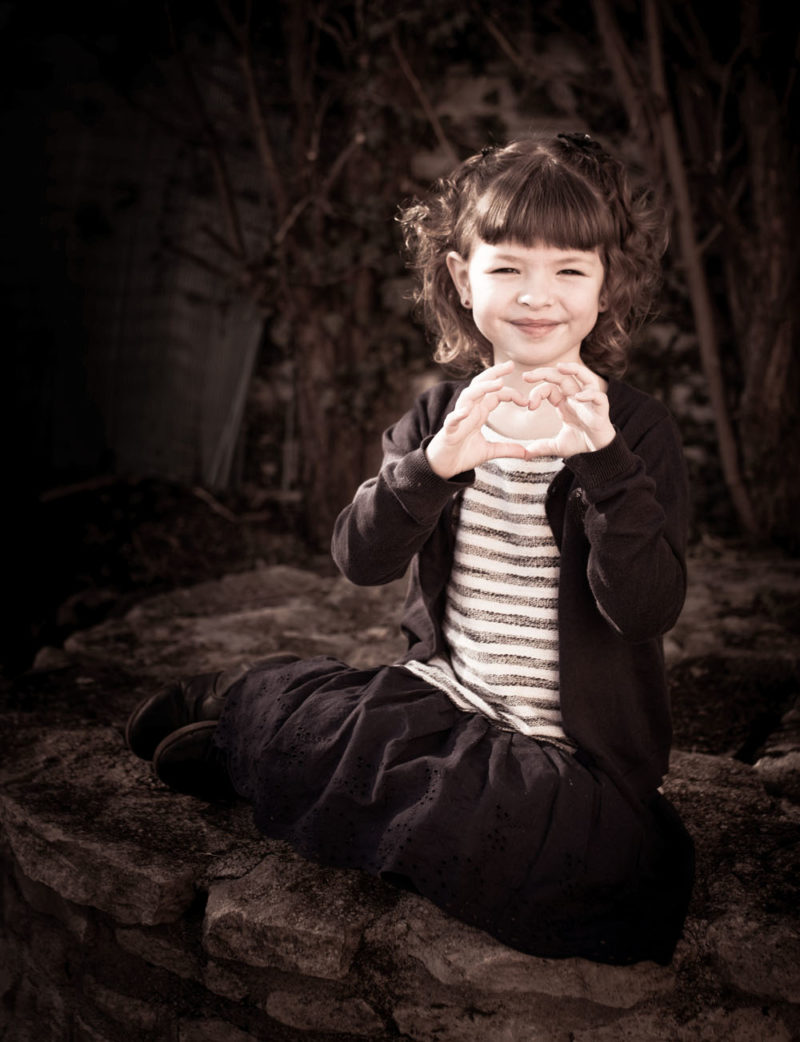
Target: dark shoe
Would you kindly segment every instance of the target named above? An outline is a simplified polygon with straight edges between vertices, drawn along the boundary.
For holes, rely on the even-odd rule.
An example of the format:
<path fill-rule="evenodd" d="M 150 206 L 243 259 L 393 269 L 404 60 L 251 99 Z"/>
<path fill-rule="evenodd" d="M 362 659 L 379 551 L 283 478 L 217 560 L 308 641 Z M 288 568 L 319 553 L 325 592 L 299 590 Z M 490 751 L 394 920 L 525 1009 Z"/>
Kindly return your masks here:
<path fill-rule="evenodd" d="M 247 663 L 221 672 L 205 674 L 172 683 L 142 701 L 134 710 L 127 721 L 124 740 L 134 754 L 145 760 L 152 759 L 157 745 L 171 733 L 191 723 L 218 720 L 224 706 L 226 697 L 233 684 L 254 666 Z M 296 661 L 298 656 L 288 653 L 278 653 L 264 658 L 263 663 Z"/>
<path fill-rule="evenodd" d="M 156 749 L 153 758 L 153 767 L 158 778 L 172 789 L 210 802 L 235 798 L 236 794 L 227 771 L 225 754 L 212 742 L 217 725 L 215 721 L 200 721 L 183 727 L 166 737 Z"/>
<path fill-rule="evenodd" d="M 188 724 L 203 720 L 219 720 L 227 692 L 234 682 L 244 675 L 248 667 L 244 666 L 222 672 L 210 673 L 171 683 L 141 702 L 134 710 L 128 720 L 125 733 L 126 742 L 131 751 L 143 759 L 152 759 L 156 748 L 161 741 L 171 733 Z"/>

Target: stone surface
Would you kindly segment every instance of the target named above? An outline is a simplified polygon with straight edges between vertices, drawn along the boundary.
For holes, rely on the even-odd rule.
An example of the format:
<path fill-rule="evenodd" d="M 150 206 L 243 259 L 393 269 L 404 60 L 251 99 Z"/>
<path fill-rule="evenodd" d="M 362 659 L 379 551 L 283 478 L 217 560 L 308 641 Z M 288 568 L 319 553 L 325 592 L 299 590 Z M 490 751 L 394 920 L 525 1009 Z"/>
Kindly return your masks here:
<path fill-rule="evenodd" d="M 392 914 L 394 920 L 404 923 L 402 942 L 408 952 L 422 963 L 435 979 L 446 985 L 476 988 L 488 994 L 520 993 L 532 996 L 541 995 L 580 999 L 612 1007 L 629 1008 L 652 996 L 672 989 L 675 983 L 673 971 L 651 963 L 641 963 L 631 967 L 613 967 L 575 958 L 559 960 L 535 958 L 508 948 L 482 932 L 453 921 L 421 899 L 408 896 Z"/>
<path fill-rule="evenodd" d="M 358 667 L 394 661 L 406 647 L 398 629 L 405 586 L 403 580 L 378 588 L 356 587 L 343 578 L 321 576 L 285 565 L 230 576 L 153 598 L 133 608 L 123 619 L 112 620 L 70 637 L 64 646 L 70 654 L 110 661 L 140 676 L 166 677 L 184 675 L 189 660 L 194 672 L 200 673 L 259 658 L 278 650 L 300 650 L 304 656 L 333 655 Z"/>
<path fill-rule="evenodd" d="M 160 967 L 184 979 L 191 980 L 201 979 L 204 971 L 200 959 L 196 957 L 186 945 L 181 946 L 153 930 L 146 930 L 135 928 L 118 928 L 115 932 L 115 937 L 122 948 L 154 966 Z"/>
<path fill-rule="evenodd" d="M 204 923 L 204 945 L 210 955 L 239 960 L 253 966 L 272 967 L 313 977 L 335 979 L 346 976 L 366 926 L 375 917 L 377 889 L 359 873 L 339 871 L 312 865 L 281 844 L 270 843 L 270 852 L 257 867 L 240 879 L 214 883 L 210 889 Z"/>
<path fill-rule="evenodd" d="M 83 993 L 99 1010 L 135 1033 L 153 1031 L 158 1024 L 158 1015 L 151 1004 L 105 987 L 90 974 L 85 974 L 82 983 Z"/>
<path fill-rule="evenodd" d="M 640 1042 L 646 1038 L 666 1042 L 716 1042 L 721 1039 L 727 1042 L 793 1042 L 796 1038 L 780 1017 L 762 1008 L 753 1007 L 731 1010 L 719 1007 L 683 1023 L 673 1016 L 665 1017 L 660 1013 L 637 1014 L 606 1027 L 577 1032 L 571 1042 Z"/>
<path fill-rule="evenodd" d="M 800 804 L 800 696 L 790 710 L 785 713 L 778 728 L 765 743 L 763 754 L 754 764 L 765 786 L 770 793 L 787 798 Z"/>
<path fill-rule="evenodd" d="M 0 796 L 0 821 L 24 875 L 49 886 L 71 902 L 103 909 L 125 924 L 167 922 L 180 916 L 193 900 L 199 874 L 197 852 L 223 853 L 237 842 L 221 817 L 196 813 L 195 800 L 176 798 L 152 781 L 148 767 L 121 751 L 119 734 L 108 729 L 87 727 L 71 730 L 49 730 L 43 727 L 19 755 L 14 769 L 23 775 L 12 779 Z M 153 843 L 156 832 L 164 838 L 162 843 Z"/>
<path fill-rule="evenodd" d="M 796 916 L 776 918 L 771 921 L 765 916 L 757 917 L 752 914 L 752 909 L 740 906 L 715 921 L 709 928 L 708 941 L 718 961 L 721 976 L 740 990 L 751 995 L 782 999 L 792 1004 L 800 1004 L 800 925 Z"/>
<path fill-rule="evenodd" d="M 383 1033 L 385 1025 L 368 1003 L 362 999 L 349 997 L 345 995 L 330 995 L 316 988 L 303 992 L 275 991 L 270 994 L 266 1004 L 266 1011 L 275 1019 L 288 1026 L 307 1032 L 329 1032 L 337 1034 L 349 1034 L 370 1038 Z"/>
<path fill-rule="evenodd" d="M 217 1019 L 205 1020 L 182 1019 L 178 1026 L 178 1042 L 263 1042 L 254 1036 L 241 1030 L 229 1023 Z"/>
<path fill-rule="evenodd" d="M 514 952 L 416 898 L 355 873 L 321 869 L 257 834 L 244 804 L 209 806 L 169 792 L 123 746 L 122 729 L 127 712 L 159 679 L 223 667 L 293 645 L 305 654 L 330 653 L 363 666 L 391 660 L 403 646 L 395 631 L 403 585 L 376 591 L 358 590 L 341 580 L 278 567 L 147 600 L 125 616 L 72 637 L 65 649 L 39 656 L 39 668 L 17 683 L 0 718 L 4 755 L 0 765 L 4 934 L 0 938 L 0 1035 L 16 1042 L 62 1042 L 66 1038 L 104 1042 L 298 1042 L 303 1038 L 331 1041 L 532 1042 L 783 1042 L 800 1037 L 800 808 L 793 785 L 773 780 L 768 771 L 782 757 L 785 779 L 793 776 L 797 718 L 790 704 L 754 767 L 729 757 L 676 750 L 665 789 L 697 841 L 698 878 L 686 929 L 672 966 L 608 967 L 580 960 L 540 960 Z M 800 571 L 771 562 L 719 561 L 712 556 L 693 561 L 688 611 L 670 636 L 669 654 L 675 664 L 710 655 L 756 655 L 749 677 L 758 677 L 758 662 L 800 659 L 784 601 L 797 603 Z"/>

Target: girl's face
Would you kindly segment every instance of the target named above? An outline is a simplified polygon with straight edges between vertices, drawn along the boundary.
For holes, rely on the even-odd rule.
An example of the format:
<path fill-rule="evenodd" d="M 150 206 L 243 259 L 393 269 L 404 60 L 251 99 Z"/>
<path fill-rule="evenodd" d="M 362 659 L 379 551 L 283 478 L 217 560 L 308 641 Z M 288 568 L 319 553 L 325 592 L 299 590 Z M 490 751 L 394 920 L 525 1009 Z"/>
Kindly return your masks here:
<path fill-rule="evenodd" d="M 511 241 L 492 245 L 477 239 L 467 260 L 454 251 L 447 256 L 449 271 L 463 303 L 471 307 L 476 327 L 492 345 L 495 363 L 513 361 L 520 372 L 539 367 L 579 361 L 582 341 L 594 327 L 599 312 L 604 309 L 603 295 L 604 267 L 597 250 L 588 252 L 539 244 L 529 247 Z"/>

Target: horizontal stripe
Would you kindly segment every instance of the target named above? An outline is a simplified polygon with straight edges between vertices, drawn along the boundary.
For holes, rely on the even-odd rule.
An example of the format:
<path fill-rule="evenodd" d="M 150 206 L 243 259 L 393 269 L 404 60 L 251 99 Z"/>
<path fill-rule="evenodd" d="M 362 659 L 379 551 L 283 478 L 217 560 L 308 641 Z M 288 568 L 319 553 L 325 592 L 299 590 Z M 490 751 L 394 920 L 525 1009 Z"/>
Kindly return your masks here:
<path fill-rule="evenodd" d="M 529 525 L 510 526 L 501 530 L 481 524 L 477 524 L 470 518 L 462 516 L 460 523 L 460 538 L 462 542 L 466 542 L 471 545 L 475 543 L 488 547 L 495 546 L 502 548 L 511 545 L 529 550 L 543 547 L 543 536 Z"/>
<path fill-rule="evenodd" d="M 530 500 L 522 500 L 518 502 L 509 502 L 493 494 L 481 492 L 473 487 L 465 491 L 462 497 L 461 513 L 472 511 L 483 516 L 492 517 L 504 523 L 515 523 L 522 520 L 535 522 L 548 529 L 544 505 Z"/>
<path fill-rule="evenodd" d="M 471 652 L 475 657 L 484 656 L 496 660 L 513 660 L 516 656 L 529 657 L 529 652 L 544 660 L 557 662 L 559 650 L 556 627 L 538 627 L 538 631 L 533 631 L 529 634 L 507 633 L 496 635 L 489 633 L 482 629 L 470 631 L 462 626 L 458 628 L 457 640 L 470 645 Z M 455 630 L 455 626 L 447 629 Z"/>
<path fill-rule="evenodd" d="M 522 588 L 515 586 L 510 587 L 500 580 L 499 576 L 490 576 L 476 577 L 469 573 L 458 572 L 451 581 L 451 591 L 463 598 L 479 595 L 485 600 L 500 605 L 516 606 L 527 605 L 528 599 L 524 593 L 538 594 L 544 591 L 552 591 L 552 576 L 543 571 L 543 574 L 531 576 Z"/>
<path fill-rule="evenodd" d="M 536 647 L 531 649 L 531 654 L 500 653 L 494 653 L 485 647 L 478 645 L 470 648 L 470 656 L 472 660 L 483 663 L 491 664 L 496 670 L 508 672 L 516 667 L 557 668 L 558 662 L 558 649 L 543 649 Z"/>
<path fill-rule="evenodd" d="M 502 495 L 497 495 L 498 486 L 492 486 L 489 482 L 484 483 L 482 482 L 476 484 L 474 489 L 475 493 L 494 494 L 498 501 L 504 504 L 524 504 L 530 509 L 532 504 L 535 500 L 534 495 L 523 487 L 519 486 L 512 488 L 504 488 Z"/>
<path fill-rule="evenodd" d="M 495 459 L 487 462 L 476 469 L 475 486 L 481 488 L 484 484 L 495 485 L 501 485 L 505 488 L 512 485 L 527 486 L 539 486 L 544 490 L 552 481 L 554 472 L 522 467 L 517 460 L 507 465 L 504 461 Z"/>
<path fill-rule="evenodd" d="M 503 728 L 521 733 L 534 739 L 550 741 L 561 748 L 573 751 L 576 745 L 565 735 L 560 722 L 560 714 L 534 707 L 520 713 L 520 707 L 507 707 L 502 704 L 491 704 L 476 693 L 460 686 L 445 663 L 439 664 L 437 660 L 432 660 L 428 663 L 409 662 L 404 666 L 447 694 L 458 708 L 468 712 L 480 712 Z"/>
<path fill-rule="evenodd" d="M 502 562 L 517 568 L 531 568 L 552 566 L 552 559 L 541 557 L 532 557 L 530 550 L 521 547 L 515 552 L 514 547 L 507 547 L 505 552 L 492 547 L 471 544 L 469 547 L 459 546 L 456 552 L 460 555 L 460 559 L 468 561 L 474 560 L 478 563 Z"/>
<path fill-rule="evenodd" d="M 485 560 L 477 560 L 473 562 L 462 562 L 457 569 L 459 581 L 463 583 L 470 582 L 479 582 L 484 579 L 487 584 L 498 582 L 498 575 L 502 575 L 508 587 L 526 587 L 539 577 L 538 572 L 534 571 L 534 575 L 526 575 L 524 569 L 519 569 L 513 572 L 507 571 L 501 572 L 488 566 Z"/>
<path fill-rule="evenodd" d="M 530 625 L 546 627 L 550 621 L 558 621 L 544 615 L 534 620 L 530 615 L 516 613 L 502 613 L 486 609 L 465 609 L 450 601 L 447 608 L 451 608 L 467 622 L 474 624 L 478 622 L 487 623 L 487 630 L 493 626 L 502 627 L 514 627 L 508 631 L 512 634 L 516 631 Z M 531 607 L 551 608 L 555 611 L 558 603 L 553 599 L 540 598 L 538 604 L 530 604 Z"/>
<path fill-rule="evenodd" d="M 543 507 L 546 490 L 564 462 L 557 459 L 523 461 L 501 458 L 476 467 L 476 483 L 463 493 L 442 629 L 452 658 L 441 657 L 424 664 L 410 664 L 416 673 L 444 691 L 459 708 L 481 712 L 500 724 L 529 735 L 568 744 L 561 725 L 559 689 L 558 600 L 560 557 Z"/>
<path fill-rule="evenodd" d="M 557 630 L 558 617 L 554 611 L 537 615 L 520 615 L 518 608 L 515 610 L 510 607 L 505 613 L 483 609 L 480 614 L 491 614 L 492 618 L 479 619 L 468 604 L 461 604 L 452 599 L 447 606 L 445 616 L 445 627 L 454 631 L 454 639 L 462 633 L 475 634 L 483 644 L 486 635 L 493 635 L 501 645 L 507 638 L 527 637 L 533 643 L 537 644 L 539 640 L 553 640 Z"/>

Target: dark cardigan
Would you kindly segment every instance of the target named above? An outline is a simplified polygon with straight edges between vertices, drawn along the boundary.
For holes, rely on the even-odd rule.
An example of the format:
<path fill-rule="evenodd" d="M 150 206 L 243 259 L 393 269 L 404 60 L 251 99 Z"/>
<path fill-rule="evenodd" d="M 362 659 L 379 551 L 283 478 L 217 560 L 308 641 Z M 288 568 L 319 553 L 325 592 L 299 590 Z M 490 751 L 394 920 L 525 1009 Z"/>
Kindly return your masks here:
<path fill-rule="evenodd" d="M 671 728 L 661 637 L 678 619 L 685 593 L 685 548 L 688 508 L 686 474 L 678 433 L 670 414 L 657 400 L 614 379 L 608 384 L 610 415 L 618 434 L 607 448 L 569 457 L 547 490 L 547 516 L 561 552 L 559 594 L 559 657 L 561 710 L 564 728 L 581 750 L 634 796 L 643 797 L 659 786 L 668 766 Z M 441 625 L 461 491 L 474 481 L 474 470 L 445 481 L 431 470 L 424 449 L 452 407 L 465 382 L 443 381 L 421 395 L 411 410 L 384 434 L 384 459 L 379 475 L 363 484 L 335 524 L 331 553 L 344 575 L 358 585 L 378 585 L 402 577 L 411 563 L 410 585 L 402 624 L 410 645 L 404 661 L 427 659 L 444 649 Z"/>

